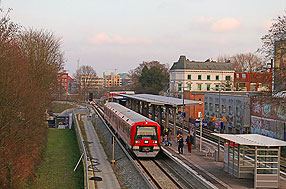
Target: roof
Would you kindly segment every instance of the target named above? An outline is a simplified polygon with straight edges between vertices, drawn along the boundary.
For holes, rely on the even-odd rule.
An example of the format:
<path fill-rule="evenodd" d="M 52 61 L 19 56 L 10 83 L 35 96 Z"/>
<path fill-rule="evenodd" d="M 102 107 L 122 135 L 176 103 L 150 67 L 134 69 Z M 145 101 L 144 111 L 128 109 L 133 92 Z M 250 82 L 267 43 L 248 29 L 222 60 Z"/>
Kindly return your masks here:
<path fill-rule="evenodd" d="M 184 56 L 180 56 L 179 60 L 173 64 L 170 70 L 182 69 L 195 70 L 218 70 L 229 71 L 233 71 L 234 73 L 234 67 L 232 63 L 216 62 L 204 62 L 190 61 Z"/>
<path fill-rule="evenodd" d="M 286 142 L 281 140 L 276 139 L 261 135 L 257 134 L 224 134 L 212 133 L 213 135 L 218 136 L 221 138 L 228 140 L 241 145 L 256 146 L 272 146 L 270 147 L 279 146 L 286 146 Z"/>
<path fill-rule="evenodd" d="M 105 104 L 105 105 L 118 115 L 120 117 L 124 120 L 131 125 L 132 125 L 137 122 L 145 121 L 152 122 L 156 122 L 138 113 L 123 106 L 117 103 L 113 102 L 109 102 Z"/>
<path fill-rule="evenodd" d="M 124 94 L 118 94 L 118 95 L 138 100 L 147 102 L 151 104 L 160 105 L 170 105 L 175 107 L 178 106 L 182 106 L 183 104 L 187 105 L 198 105 L 203 103 L 200 101 L 196 101 L 184 99 L 184 103 L 183 103 L 183 99 L 176 98 L 172 97 L 160 96 L 161 95 L 143 94 L 128 95 Z"/>

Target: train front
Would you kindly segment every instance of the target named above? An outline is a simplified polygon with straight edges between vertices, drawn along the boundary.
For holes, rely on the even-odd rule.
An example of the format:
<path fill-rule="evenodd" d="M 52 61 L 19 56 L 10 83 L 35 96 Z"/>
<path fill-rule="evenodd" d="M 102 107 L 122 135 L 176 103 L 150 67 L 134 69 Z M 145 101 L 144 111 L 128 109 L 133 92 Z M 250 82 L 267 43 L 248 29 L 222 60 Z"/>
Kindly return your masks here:
<path fill-rule="evenodd" d="M 159 153 L 160 149 L 161 142 L 160 137 L 160 126 L 155 122 L 149 122 L 145 121 L 147 122 L 139 122 L 134 125 L 131 130 L 133 140 L 132 142 L 133 144 L 132 149 L 134 153 L 137 157 L 154 157 Z"/>

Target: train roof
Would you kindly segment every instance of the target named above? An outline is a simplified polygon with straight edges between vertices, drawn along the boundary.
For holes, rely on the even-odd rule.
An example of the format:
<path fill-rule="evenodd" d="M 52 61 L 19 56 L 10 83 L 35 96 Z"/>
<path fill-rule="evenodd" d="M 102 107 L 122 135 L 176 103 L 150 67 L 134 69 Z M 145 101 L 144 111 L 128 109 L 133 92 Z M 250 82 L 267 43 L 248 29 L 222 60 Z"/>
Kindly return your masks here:
<path fill-rule="evenodd" d="M 105 104 L 108 107 L 120 117 L 127 122 L 132 125 L 137 122 L 145 121 L 152 122 L 156 122 L 136 112 L 121 105 L 117 103 L 113 102 L 109 102 Z"/>

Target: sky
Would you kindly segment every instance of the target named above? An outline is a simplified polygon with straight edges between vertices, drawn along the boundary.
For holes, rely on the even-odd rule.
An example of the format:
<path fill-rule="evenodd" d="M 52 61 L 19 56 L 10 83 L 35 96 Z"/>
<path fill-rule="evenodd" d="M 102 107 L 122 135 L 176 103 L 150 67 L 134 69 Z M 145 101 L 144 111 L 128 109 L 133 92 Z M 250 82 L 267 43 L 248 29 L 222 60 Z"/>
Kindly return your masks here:
<path fill-rule="evenodd" d="M 134 69 L 144 61 L 157 61 L 170 66 L 179 59 L 179 55 L 185 55 L 189 60 L 204 61 L 209 58 L 216 60 L 219 55 L 233 55 L 239 53 L 255 52 L 261 45 L 261 37 L 266 34 L 272 23 L 277 16 L 285 14 L 286 6 L 286 0 L 167 0 L 4 0 L 0 1 L 0 6 L 5 9 L 12 8 L 10 15 L 13 21 L 27 28 L 42 29 L 53 32 L 58 37 L 62 39 L 62 48 L 64 52 L 66 61 L 64 67 L 69 74 L 74 74 L 78 66 L 88 65 L 93 67 L 100 77 L 104 71 L 122 73 Z"/>

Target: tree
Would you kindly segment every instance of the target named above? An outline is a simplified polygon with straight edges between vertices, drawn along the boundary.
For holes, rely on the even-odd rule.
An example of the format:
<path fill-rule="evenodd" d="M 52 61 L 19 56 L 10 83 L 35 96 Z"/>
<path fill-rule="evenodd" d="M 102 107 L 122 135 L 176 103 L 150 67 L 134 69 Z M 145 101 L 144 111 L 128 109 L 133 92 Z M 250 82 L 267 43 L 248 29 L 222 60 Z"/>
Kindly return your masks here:
<path fill-rule="evenodd" d="M 87 93 L 91 91 L 92 85 L 94 84 L 94 80 L 97 75 L 95 70 L 94 70 L 92 66 L 90 66 L 82 65 L 81 67 L 76 70 L 76 76 L 75 74 L 76 79 L 77 89 L 81 99 L 83 100 L 87 99 L 86 98 Z"/>
<path fill-rule="evenodd" d="M 285 40 L 286 30 L 286 15 L 283 15 L 277 17 L 272 24 L 267 34 L 261 37 L 262 45 L 257 51 L 263 54 L 265 54 L 266 57 L 270 59 L 274 57 L 275 56 L 274 51 L 275 53 L 274 48 L 276 41 Z M 280 46 L 282 52 L 279 58 L 281 58 L 286 52 L 286 46 Z M 286 10 L 285 13 L 286 14 Z"/>
<path fill-rule="evenodd" d="M 226 55 L 218 57 L 218 62 L 229 62 L 233 63 L 235 71 L 238 72 L 256 72 L 263 69 L 263 68 L 266 64 L 264 60 L 256 55 L 252 53 L 241 53 L 239 54 L 238 54 L 231 56 Z"/>
<path fill-rule="evenodd" d="M 42 31 L 40 36 L 38 31 L 31 30 L 27 31 L 20 26 L 11 21 L 7 10 L 7 13 L 0 9 L 0 105 L 0 150 L 1 154 L 0 159 L 0 188 L 22 188 L 28 177 L 32 176 L 35 169 L 40 162 L 46 136 L 46 127 L 44 123 L 46 110 L 51 101 L 51 90 L 57 80 L 57 73 L 62 64 L 61 57 L 63 56 L 57 43 L 49 43 L 57 40 L 48 33 Z"/>
<path fill-rule="evenodd" d="M 276 18 L 268 31 L 268 33 L 261 38 L 262 44 L 261 48 L 258 49 L 258 51 L 266 56 L 266 58 L 270 59 L 274 59 L 274 66 L 273 64 L 274 72 L 274 91 L 272 92 L 277 92 L 281 91 L 286 90 L 286 14 L 285 16 L 286 12 L 285 10 L 285 14 Z"/>
<path fill-rule="evenodd" d="M 144 62 L 138 66 L 138 67 L 133 70 L 129 71 L 129 74 L 132 82 L 133 88 L 137 93 L 143 93 L 158 94 L 163 90 L 167 88 L 167 86 L 169 79 L 169 75 L 167 66 L 164 64 L 160 64 L 160 62 L 156 61 L 153 61 L 149 62 Z"/>

